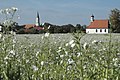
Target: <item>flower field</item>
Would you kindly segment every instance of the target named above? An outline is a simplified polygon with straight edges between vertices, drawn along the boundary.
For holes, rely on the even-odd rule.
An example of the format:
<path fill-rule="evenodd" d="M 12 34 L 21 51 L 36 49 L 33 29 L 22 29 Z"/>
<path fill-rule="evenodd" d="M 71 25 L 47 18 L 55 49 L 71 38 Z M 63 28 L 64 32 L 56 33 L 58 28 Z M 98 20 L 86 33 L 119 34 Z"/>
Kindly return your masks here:
<path fill-rule="evenodd" d="M 91 42 L 95 40 L 105 42 L 109 42 L 110 38 L 110 34 L 85 34 L 81 39 L 80 41 L 82 44 L 86 42 L 89 43 L 93 43 Z M 19 41 L 23 41 L 27 38 L 28 38 L 30 42 L 35 43 L 39 43 L 44 40 L 42 40 L 42 39 L 44 35 L 45 34 L 19 34 L 21 35 L 16 35 L 16 37 Z M 71 34 L 69 33 L 67 34 L 50 34 L 49 39 L 50 40 L 54 42 L 65 43 L 70 41 L 75 37 Z M 111 37 L 111 41 L 114 42 L 120 42 L 120 34 L 118 33 L 119 34 L 115 33 L 112 33 Z"/>
<path fill-rule="evenodd" d="M 115 34 L 109 35 L 110 34 L 95 36 L 97 35 L 90 35 L 86 34 L 86 35 L 80 33 L 70 34 L 48 34 L 50 33 L 35 35 L 16 35 L 12 33 L 11 35 L 5 35 L 1 33 L 0 36 L 0 80 L 120 80 L 120 51 L 119 34 Z"/>

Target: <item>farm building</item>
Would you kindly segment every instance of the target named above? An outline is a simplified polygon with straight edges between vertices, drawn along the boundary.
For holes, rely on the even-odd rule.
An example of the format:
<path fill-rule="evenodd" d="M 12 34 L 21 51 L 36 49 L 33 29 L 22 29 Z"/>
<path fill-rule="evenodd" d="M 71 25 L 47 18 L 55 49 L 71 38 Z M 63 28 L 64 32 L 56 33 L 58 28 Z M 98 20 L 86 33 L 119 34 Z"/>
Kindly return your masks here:
<path fill-rule="evenodd" d="M 31 32 L 31 29 L 38 31 L 44 30 L 45 29 L 41 26 L 37 26 L 34 24 L 27 24 L 22 26 L 24 26 L 24 31 L 28 33 Z"/>
<path fill-rule="evenodd" d="M 37 31 L 38 32 L 44 30 L 44 29 L 40 24 L 40 20 L 39 13 L 37 11 L 36 24 L 27 24 L 23 25 L 23 29 L 25 33 L 32 33 L 33 31 Z"/>
<path fill-rule="evenodd" d="M 95 20 L 93 14 L 91 17 L 91 21 L 90 25 L 86 28 L 86 33 L 91 34 L 105 34 L 109 32 L 109 20 Z"/>

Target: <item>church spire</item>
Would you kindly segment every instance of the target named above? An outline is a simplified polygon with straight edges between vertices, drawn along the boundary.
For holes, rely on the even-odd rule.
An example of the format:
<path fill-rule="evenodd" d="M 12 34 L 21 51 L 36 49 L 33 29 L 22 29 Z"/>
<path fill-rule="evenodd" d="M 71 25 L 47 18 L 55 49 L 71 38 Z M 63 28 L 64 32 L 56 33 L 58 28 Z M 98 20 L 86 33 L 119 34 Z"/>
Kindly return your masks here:
<path fill-rule="evenodd" d="M 39 13 L 37 12 L 36 22 L 36 26 L 40 26 L 40 22 Z"/>
<path fill-rule="evenodd" d="M 95 21 L 94 20 L 94 15 L 92 14 L 91 18 L 91 22 Z"/>

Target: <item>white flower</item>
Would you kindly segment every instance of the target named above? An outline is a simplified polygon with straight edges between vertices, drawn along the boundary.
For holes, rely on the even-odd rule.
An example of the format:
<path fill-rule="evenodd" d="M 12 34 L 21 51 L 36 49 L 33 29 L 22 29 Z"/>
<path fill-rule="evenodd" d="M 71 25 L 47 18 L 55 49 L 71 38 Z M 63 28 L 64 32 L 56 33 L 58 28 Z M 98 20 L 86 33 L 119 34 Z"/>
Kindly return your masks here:
<path fill-rule="evenodd" d="M 67 68 L 68 71 L 72 69 L 72 66 L 70 64 Z"/>
<path fill-rule="evenodd" d="M 113 58 L 113 61 L 117 61 L 119 59 L 117 58 Z"/>
<path fill-rule="evenodd" d="M 59 49 L 62 49 L 62 47 L 59 47 Z"/>
<path fill-rule="evenodd" d="M 51 26 L 49 24 L 48 28 L 49 30 Z"/>
<path fill-rule="evenodd" d="M 63 62 L 63 60 L 61 60 L 60 63 L 61 65 Z"/>
<path fill-rule="evenodd" d="M 56 59 L 59 59 L 59 57 L 56 57 Z"/>
<path fill-rule="evenodd" d="M 66 50 L 65 53 L 66 57 L 68 54 L 68 52 Z"/>
<path fill-rule="evenodd" d="M 10 9 L 5 9 L 5 13 L 7 14 L 10 14 Z"/>
<path fill-rule="evenodd" d="M 16 39 L 13 39 L 13 43 L 16 43 Z"/>
<path fill-rule="evenodd" d="M 8 57 L 7 55 L 4 59 L 6 60 L 10 58 Z"/>
<path fill-rule="evenodd" d="M 13 11 L 17 11 L 19 9 L 15 7 L 11 7 L 11 8 Z"/>
<path fill-rule="evenodd" d="M 65 55 L 60 55 L 61 58 L 65 57 L 63 56 Z"/>
<path fill-rule="evenodd" d="M 71 44 L 71 45 L 72 49 L 75 45 L 75 43 Z"/>
<path fill-rule="evenodd" d="M 41 24 L 44 26 L 44 23 Z"/>
<path fill-rule="evenodd" d="M 13 31 L 11 31 L 9 32 L 13 35 L 15 35 L 17 34 Z"/>
<path fill-rule="evenodd" d="M 61 51 L 62 50 L 58 50 L 57 53 L 60 53 Z"/>
<path fill-rule="evenodd" d="M 44 61 L 41 61 L 41 65 L 43 66 L 44 65 Z"/>
<path fill-rule="evenodd" d="M 91 44 L 95 44 L 102 43 L 102 41 L 96 40 L 95 40 L 91 42 L 93 43 Z"/>
<path fill-rule="evenodd" d="M 53 42 L 56 44 L 58 42 Z"/>
<path fill-rule="evenodd" d="M 10 9 L 6 8 L 8 9 L 5 9 L 7 13 Z"/>
<path fill-rule="evenodd" d="M 106 49 L 107 48 L 103 48 L 104 52 Z"/>
<path fill-rule="evenodd" d="M 40 37 L 43 39 L 44 39 L 44 36 Z"/>
<path fill-rule="evenodd" d="M 74 40 L 71 40 L 69 43 L 70 45 L 74 43 Z"/>
<path fill-rule="evenodd" d="M 34 65 L 32 65 L 33 70 L 35 71 L 39 70 L 37 69 L 39 68 Z"/>
<path fill-rule="evenodd" d="M 73 64 L 74 63 L 73 59 L 68 59 L 68 64 Z"/>
<path fill-rule="evenodd" d="M 86 49 L 89 47 L 88 43 L 84 43 L 83 48 Z"/>
<path fill-rule="evenodd" d="M 114 62 L 114 66 L 118 67 L 118 66 L 117 62 Z"/>
<path fill-rule="evenodd" d="M 13 34 L 13 31 L 10 31 L 10 34 Z"/>
<path fill-rule="evenodd" d="M 26 63 L 30 62 L 28 61 L 30 60 L 26 60 Z"/>
<path fill-rule="evenodd" d="M 38 56 L 39 52 L 39 50 L 36 54 L 36 58 Z"/>
<path fill-rule="evenodd" d="M 50 33 L 45 33 L 45 37 L 49 37 Z"/>
<path fill-rule="evenodd" d="M 67 42 L 65 46 L 67 47 L 69 44 Z"/>
<path fill-rule="evenodd" d="M 6 10 L 2 10 L 1 8 L 0 13 L 2 14 L 6 14 Z"/>
<path fill-rule="evenodd" d="M 100 41 L 98 42 L 102 43 L 104 42 Z"/>
<path fill-rule="evenodd" d="M 117 53 L 117 56 L 120 57 L 120 53 Z"/>
<path fill-rule="evenodd" d="M 15 51 L 13 50 L 12 49 L 9 53 L 13 55 L 15 55 Z"/>
<path fill-rule="evenodd" d="M 107 80 L 107 78 L 104 78 L 104 80 Z"/>
<path fill-rule="evenodd" d="M 79 57 L 83 54 L 80 52 L 78 54 L 77 52 L 77 57 Z"/>
<path fill-rule="evenodd" d="M 93 43 L 91 44 L 96 44 L 100 41 L 95 40 L 91 42 Z"/>
<path fill-rule="evenodd" d="M 74 40 L 72 40 L 68 43 L 66 43 L 66 46 L 70 45 L 72 48 L 75 46 Z"/>

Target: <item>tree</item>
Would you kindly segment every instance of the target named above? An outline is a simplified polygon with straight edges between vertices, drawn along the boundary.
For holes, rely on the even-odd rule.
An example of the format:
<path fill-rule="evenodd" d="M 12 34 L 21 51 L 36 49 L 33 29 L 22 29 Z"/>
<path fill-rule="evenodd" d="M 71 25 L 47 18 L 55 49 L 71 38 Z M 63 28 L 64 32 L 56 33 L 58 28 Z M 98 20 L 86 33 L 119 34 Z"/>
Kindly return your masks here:
<path fill-rule="evenodd" d="M 80 24 L 76 24 L 76 28 L 75 26 L 76 30 L 76 32 L 85 32 L 86 28 L 86 25 L 82 25 L 82 27 Z"/>
<path fill-rule="evenodd" d="M 76 24 L 76 31 L 81 31 L 82 27 L 80 24 Z"/>
<path fill-rule="evenodd" d="M 110 25 L 112 32 L 116 32 L 114 33 L 120 32 L 120 9 L 119 11 L 116 7 L 115 9 L 111 10 L 111 13 L 109 17 L 110 21 Z"/>
<path fill-rule="evenodd" d="M 86 25 L 82 25 L 82 32 L 86 33 L 86 28 L 87 26 Z"/>
<path fill-rule="evenodd" d="M 24 34 L 25 33 L 24 28 L 20 28 L 19 31 L 18 29 L 16 33 L 19 34 Z"/>

